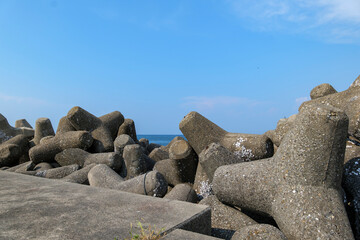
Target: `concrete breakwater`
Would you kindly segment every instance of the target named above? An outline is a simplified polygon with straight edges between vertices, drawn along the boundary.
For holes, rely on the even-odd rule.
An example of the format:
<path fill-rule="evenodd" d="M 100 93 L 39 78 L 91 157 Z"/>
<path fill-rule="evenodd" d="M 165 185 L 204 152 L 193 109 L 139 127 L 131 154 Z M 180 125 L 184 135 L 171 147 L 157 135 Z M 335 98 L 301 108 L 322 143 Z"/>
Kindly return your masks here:
<path fill-rule="evenodd" d="M 0 114 L 0 178 L 1 182 L 0 213 L 0 239 L 93 239 L 117 237 L 126 238 L 127 229 L 111 222 L 119 218 L 125 223 L 143 219 L 148 225 L 157 224 L 163 225 L 166 239 L 360 239 L 360 75 L 347 90 L 338 93 L 329 83 L 316 86 L 310 93 L 311 100 L 303 103 L 296 114 L 286 119 L 280 119 L 275 129 L 260 135 L 245 133 L 229 133 L 197 112 L 191 112 L 180 121 L 179 127 L 186 139 L 176 136 L 166 147 L 152 143 L 147 139 L 138 139 L 134 121 L 126 118 L 118 111 L 97 117 L 80 107 L 74 107 L 59 121 L 58 128 L 55 132 L 49 118 L 38 118 L 34 130 L 25 119 L 17 120 L 13 128 L 4 116 Z M 112 214 L 116 209 L 117 204 L 122 204 L 121 214 Z M 102 235 L 97 230 L 97 218 L 101 221 Z M 32 220 L 28 221 L 21 220 L 26 216 Z M 76 208 L 77 203 L 82 205 L 81 210 Z M 94 210 L 98 206 L 102 211 Z"/>

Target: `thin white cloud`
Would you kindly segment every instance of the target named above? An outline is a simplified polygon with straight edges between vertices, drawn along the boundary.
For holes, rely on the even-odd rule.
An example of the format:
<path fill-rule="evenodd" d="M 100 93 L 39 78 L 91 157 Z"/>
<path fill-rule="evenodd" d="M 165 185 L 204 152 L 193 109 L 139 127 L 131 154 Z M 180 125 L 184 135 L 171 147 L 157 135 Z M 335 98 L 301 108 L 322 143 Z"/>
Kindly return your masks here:
<path fill-rule="evenodd" d="M 360 38 L 360 0 L 260 0 L 256 1 L 246 0 L 228 0 L 233 10 L 240 18 L 252 21 L 251 28 L 264 31 L 283 30 L 288 32 L 297 33 L 304 33 L 322 37 L 328 41 L 337 42 L 354 42 Z"/>
<path fill-rule="evenodd" d="M 0 93 L 0 101 L 8 103 L 22 104 L 31 105 L 46 105 L 47 103 L 45 101 L 38 99 L 30 97 L 13 96 Z"/>
<path fill-rule="evenodd" d="M 183 103 L 182 105 L 185 106 L 194 108 L 198 110 L 208 110 L 213 109 L 219 107 L 223 107 L 241 105 L 254 106 L 260 103 L 258 102 L 250 99 L 237 97 L 227 96 L 216 96 L 212 97 L 200 96 L 189 96 L 182 99 Z"/>

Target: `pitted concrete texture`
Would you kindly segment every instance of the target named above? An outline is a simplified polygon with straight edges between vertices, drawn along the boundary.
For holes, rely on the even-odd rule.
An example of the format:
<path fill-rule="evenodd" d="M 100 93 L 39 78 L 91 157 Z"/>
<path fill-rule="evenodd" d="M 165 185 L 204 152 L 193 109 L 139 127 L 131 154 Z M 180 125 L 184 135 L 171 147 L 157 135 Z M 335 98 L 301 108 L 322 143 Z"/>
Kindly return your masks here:
<path fill-rule="evenodd" d="M 207 205 L 211 207 L 212 213 L 212 224 L 213 232 L 217 233 L 217 237 L 227 238 L 230 234 L 231 237 L 235 231 L 240 229 L 246 226 L 257 224 L 257 222 L 246 215 L 240 211 L 232 207 L 226 205 L 220 202 L 214 195 L 211 195 L 206 198 L 200 201 L 199 204 Z"/>
<path fill-rule="evenodd" d="M 265 224 L 254 224 L 256 225 L 247 226 L 242 228 L 235 233 L 231 239 L 232 240 L 288 240 L 285 236 L 280 230 L 275 227 L 271 225 Z"/>
<path fill-rule="evenodd" d="M 273 143 L 267 136 L 254 134 L 232 133 L 226 131 L 215 124 L 197 112 L 189 112 L 179 124 L 179 127 L 191 146 L 198 155 L 211 143 L 219 143 L 226 148 L 241 158 L 245 161 L 249 161 L 254 160 L 267 158 L 273 156 Z"/>
<path fill-rule="evenodd" d="M 163 240 L 203 240 L 220 240 L 220 238 L 213 237 L 197 233 L 179 229 L 177 229 L 172 232 L 168 234 L 161 238 Z"/>
<path fill-rule="evenodd" d="M 139 143 L 138 142 L 136 131 L 135 124 L 133 120 L 131 119 L 125 119 L 123 123 L 120 126 L 118 130 L 117 136 L 118 136 L 122 134 L 126 134 L 130 136 L 135 142 L 135 143 Z"/>
<path fill-rule="evenodd" d="M 281 145 L 273 158 L 251 162 L 222 166 L 217 169 L 214 176 L 213 189 L 219 200 L 227 203 L 271 215 L 287 238 L 292 239 L 354 239 L 348 218 L 343 205 L 341 183 L 345 147 L 349 120 L 345 113 L 339 109 L 330 106 L 317 104 L 306 104 L 298 115 L 291 130 L 286 135 Z"/>
<path fill-rule="evenodd" d="M 85 130 L 90 132 L 94 140 L 91 147 L 89 149 L 90 152 L 98 153 L 103 152 L 110 152 L 114 150 L 113 139 L 110 131 L 100 118 L 98 118 L 80 107 L 76 106 L 76 107 L 71 108 L 67 115 L 67 118 L 76 130 Z"/>
<path fill-rule="evenodd" d="M 312 89 L 312 92 L 311 90 L 310 95 L 311 99 L 314 99 L 329 95 L 337 92 L 330 84 L 326 83 L 319 85 Z"/>
<path fill-rule="evenodd" d="M 128 193 L 119 191 L 86 186 L 62 181 L 45 179 L 8 172 L 0 171 L 0 239 L 35 239 L 39 240 L 60 239 L 108 239 L 112 240 L 116 238 L 120 239 L 129 238 L 130 223 L 134 224 L 133 232 L 139 231 L 137 224 L 139 220 L 144 227 L 153 226 L 164 228 L 164 232 L 169 233 L 175 229 L 179 228 L 204 234 L 210 234 L 211 226 L 210 208 L 201 205 Z"/>
<path fill-rule="evenodd" d="M 347 90 L 341 92 L 335 93 L 321 97 L 305 102 L 300 106 L 299 110 L 301 110 L 304 106 L 315 103 L 320 104 L 330 105 L 340 109 L 346 113 L 349 118 L 349 128 L 348 130 L 349 134 L 358 138 L 360 137 L 360 80 L 359 76 Z"/>

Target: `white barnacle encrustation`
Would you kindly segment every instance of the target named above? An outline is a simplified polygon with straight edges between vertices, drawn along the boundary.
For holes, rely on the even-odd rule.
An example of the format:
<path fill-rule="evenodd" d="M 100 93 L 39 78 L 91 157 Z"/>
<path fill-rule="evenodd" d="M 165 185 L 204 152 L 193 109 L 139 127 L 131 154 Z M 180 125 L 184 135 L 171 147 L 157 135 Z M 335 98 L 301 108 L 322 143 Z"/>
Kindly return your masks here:
<path fill-rule="evenodd" d="M 240 150 L 235 151 L 234 154 L 245 161 L 250 161 L 254 156 L 251 149 L 247 149 L 242 143 L 247 139 L 245 139 L 241 137 L 240 136 L 234 144 L 235 148 Z"/>
<path fill-rule="evenodd" d="M 212 191 L 212 184 L 208 181 L 210 180 L 205 180 L 207 181 L 201 181 L 200 184 L 199 191 L 199 195 L 203 197 L 204 198 L 208 197 L 208 196 L 213 194 Z"/>

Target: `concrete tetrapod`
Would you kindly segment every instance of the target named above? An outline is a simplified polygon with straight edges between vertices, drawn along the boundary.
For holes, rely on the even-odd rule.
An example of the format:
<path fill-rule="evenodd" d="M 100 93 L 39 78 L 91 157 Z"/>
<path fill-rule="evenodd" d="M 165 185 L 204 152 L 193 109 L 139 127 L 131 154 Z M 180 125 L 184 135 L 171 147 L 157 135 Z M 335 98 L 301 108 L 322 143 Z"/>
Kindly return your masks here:
<path fill-rule="evenodd" d="M 50 169 L 37 172 L 35 175 L 41 177 L 49 178 L 54 179 L 60 179 L 65 177 L 75 172 L 79 169 L 79 165 L 75 164 L 71 165 L 68 165 L 63 167 L 55 168 Z"/>
<path fill-rule="evenodd" d="M 133 120 L 131 119 L 125 119 L 123 123 L 120 126 L 118 130 L 117 136 L 124 134 L 126 134 L 130 136 L 135 142 L 135 143 L 139 143 L 138 142 L 136 131 L 135 124 Z"/>
<path fill-rule="evenodd" d="M 59 121 L 56 133 L 62 132 L 75 131 L 76 131 L 76 130 L 67 118 L 67 116 L 63 116 L 65 117 L 62 117 Z"/>
<path fill-rule="evenodd" d="M 178 184 L 169 192 L 163 197 L 165 198 L 174 200 L 185 201 L 195 203 L 198 201 L 198 198 L 196 193 L 189 184 L 183 183 L 185 184 Z"/>
<path fill-rule="evenodd" d="M 25 136 L 30 138 L 34 136 L 34 129 L 25 127 L 15 128 L 11 126 L 10 125 L 5 117 L 1 114 L 0 115 L 0 143 L 1 143 L 8 140 L 13 137 L 20 134 L 24 134 Z"/>
<path fill-rule="evenodd" d="M 96 164 L 106 164 L 111 168 L 116 171 L 120 171 L 122 167 L 124 162 L 122 158 L 119 154 L 114 152 L 108 153 L 96 153 L 92 154 L 78 148 L 70 148 L 66 149 L 60 153 L 56 154 L 55 159 L 56 162 L 63 166 L 74 164 L 77 164 L 82 167 L 95 163 Z"/>
<path fill-rule="evenodd" d="M 344 207 L 342 198 L 341 181 L 345 147 L 349 120 L 344 112 L 331 106 L 312 104 L 303 107 L 296 119 L 293 127 L 286 135 L 281 145 L 273 158 L 219 167 L 214 173 L 213 190 L 220 201 L 247 209 L 271 215 L 288 239 L 354 239 Z"/>
<path fill-rule="evenodd" d="M 225 165 L 227 165 L 244 162 L 243 159 L 238 157 L 224 147 L 217 143 L 212 143 L 201 152 L 199 156 L 199 161 L 202 167 L 205 171 L 210 181 L 211 182 L 212 182 L 214 173 L 218 167 Z"/>
<path fill-rule="evenodd" d="M 311 100 L 312 99 L 314 99 L 318 98 L 335 93 L 337 93 L 337 92 L 330 84 L 326 83 L 319 85 L 312 89 L 310 93 Z"/>
<path fill-rule="evenodd" d="M 112 136 L 109 129 L 107 127 L 100 119 L 85 110 L 80 107 L 74 107 L 68 112 L 67 117 L 70 122 L 76 130 L 85 130 L 90 132 L 94 140 L 92 145 L 89 149 L 90 152 L 98 153 L 103 152 L 111 152 L 114 148 Z"/>
<path fill-rule="evenodd" d="M 223 238 L 223 239 L 227 239 L 232 236 L 238 230 L 246 226 L 257 224 L 257 222 L 245 214 L 238 210 L 232 207 L 226 205 L 220 202 L 214 195 L 210 195 L 204 199 L 199 202 L 199 204 L 207 205 L 211 207 L 211 219 L 212 235 Z"/>
<path fill-rule="evenodd" d="M 83 184 L 88 183 L 88 174 L 91 169 L 97 165 L 94 163 L 89 165 L 88 165 L 79 170 L 76 171 L 60 179 L 60 180 L 68 182 Z"/>
<path fill-rule="evenodd" d="M 120 134 L 122 135 L 117 136 L 114 142 L 114 148 L 115 152 L 118 152 L 122 157 L 123 155 L 123 154 L 125 146 L 133 144 L 135 144 L 135 142 L 129 135 L 125 134 Z"/>
<path fill-rule="evenodd" d="M 117 190 L 151 196 L 162 197 L 166 194 L 167 190 L 167 182 L 161 174 L 156 171 L 152 171 L 128 180 L 126 181 L 110 168 L 106 165 L 100 164 L 91 169 L 88 174 L 88 178 L 90 186 L 107 188 Z"/>
<path fill-rule="evenodd" d="M 170 185 L 174 186 L 180 183 L 193 183 L 195 178 L 196 169 L 198 162 L 197 156 L 192 147 L 184 140 L 178 140 L 172 144 L 169 150 L 169 155 L 170 159 L 167 159 L 156 162 L 154 169 L 161 173 L 165 178 Z"/>
<path fill-rule="evenodd" d="M 345 112 L 349 119 L 349 128 L 348 130 L 349 134 L 359 139 L 360 137 L 360 79 L 360 75 L 347 90 L 341 92 L 335 93 L 328 95 L 312 100 L 305 102 L 300 106 L 299 111 L 303 107 L 307 105 L 315 103 L 320 104 L 324 104 L 333 106 L 342 110 Z"/>
<path fill-rule="evenodd" d="M 15 124 L 15 128 L 19 128 L 24 127 L 33 129 L 32 128 L 32 126 L 28 123 L 26 119 L 19 119 L 17 120 L 16 120 Z"/>
<path fill-rule="evenodd" d="M 20 169 L 22 170 L 20 171 L 26 171 L 30 169 L 33 169 L 35 165 L 34 165 L 32 161 L 28 161 L 28 162 L 23 163 L 7 169 L 5 170 L 11 172 L 15 172 Z"/>
<path fill-rule="evenodd" d="M 180 129 L 197 154 L 199 155 L 205 147 L 212 143 L 220 143 L 220 144 L 246 161 L 267 158 L 273 156 L 273 143 L 268 137 L 264 135 L 233 133 L 229 133 L 196 112 L 190 112 L 179 124 Z"/>
<path fill-rule="evenodd" d="M 36 145 L 38 145 L 40 144 L 40 140 L 44 137 L 50 136 L 54 136 L 55 134 L 53 127 L 49 118 L 38 118 L 35 123 L 35 131 L 34 138 L 33 140 Z"/>
<path fill-rule="evenodd" d="M 138 144 L 130 144 L 132 145 L 127 145 L 124 147 L 123 156 L 124 161 L 126 166 L 127 172 L 126 178 L 128 179 L 145 173 L 149 170 L 152 170 L 155 163 L 154 161 L 144 154 L 140 145 Z"/>
<path fill-rule="evenodd" d="M 66 149 L 71 148 L 76 148 L 87 149 L 92 145 L 93 139 L 90 133 L 86 131 L 68 131 L 70 132 L 59 133 L 54 137 L 48 140 L 44 143 L 36 146 L 30 149 L 29 154 L 31 162 L 32 160 L 36 164 L 42 162 L 50 162 L 54 160 L 55 155 L 61 152 Z"/>
<path fill-rule="evenodd" d="M 29 142 L 28 138 L 24 135 L 20 134 L 0 144 L 0 167 L 7 166 L 14 166 L 20 163 L 26 162 L 28 160 Z"/>
<path fill-rule="evenodd" d="M 113 140 L 115 140 L 116 136 L 117 136 L 118 130 L 120 126 L 124 121 L 124 116 L 118 111 L 114 111 L 110 113 L 109 113 L 99 117 L 99 118 L 103 123 L 109 130 L 111 134 Z"/>
<path fill-rule="evenodd" d="M 165 159 L 169 159 L 169 153 L 167 151 L 163 150 L 160 148 L 156 148 L 150 152 L 149 157 L 155 161 L 157 162 Z"/>

